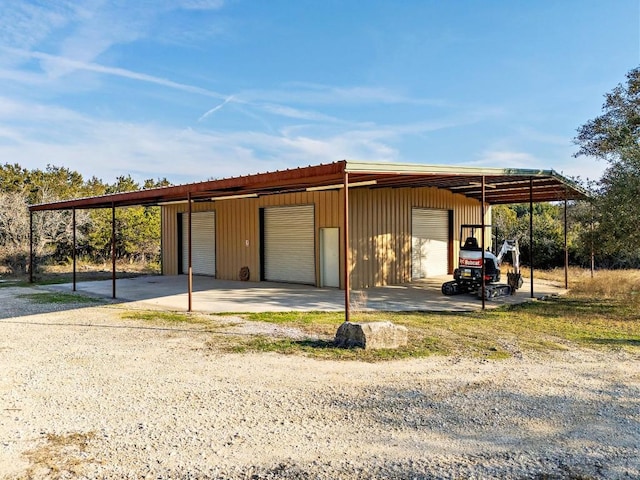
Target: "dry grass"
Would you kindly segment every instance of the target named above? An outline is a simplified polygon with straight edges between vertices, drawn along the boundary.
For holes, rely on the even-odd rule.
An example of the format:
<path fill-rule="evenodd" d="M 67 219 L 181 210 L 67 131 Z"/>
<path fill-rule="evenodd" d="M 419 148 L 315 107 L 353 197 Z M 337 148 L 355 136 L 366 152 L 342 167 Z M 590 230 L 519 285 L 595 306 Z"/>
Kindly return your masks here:
<path fill-rule="evenodd" d="M 572 287 L 572 294 L 578 296 L 594 296 L 602 298 L 617 299 L 624 301 L 634 302 L 640 293 L 640 270 L 599 270 L 594 273 L 593 279 L 589 276 L 584 277 Z"/>
<path fill-rule="evenodd" d="M 34 275 L 34 283 L 43 285 L 48 284 L 71 283 L 73 274 L 71 265 L 38 265 L 37 270 Z M 76 278 L 78 282 L 108 280 L 112 278 L 111 263 L 91 263 L 84 261 L 78 261 L 76 271 Z M 143 275 L 156 275 L 160 273 L 159 264 L 139 263 L 124 261 L 118 261 L 116 264 L 116 274 L 117 278 L 130 278 Z M 0 278 L 3 282 L 4 286 L 25 286 L 29 285 L 29 274 L 1 274 Z"/>
<path fill-rule="evenodd" d="M 565 272 L 564 268 L 556 268 L 548 270 L 542 270 L 534 269 L 534 278 L 540 280 L 551 282 L 559 286 L 564 286 L 565 278 Z M 569 288 L 573 288 L 592 276 L 591 275 L 590 270 L 578 267 L 568 267 L 568 278 Z M 521 268 L 522 272 L 524 276 L 528 277 L 530 273 L 529 268 Z"/>

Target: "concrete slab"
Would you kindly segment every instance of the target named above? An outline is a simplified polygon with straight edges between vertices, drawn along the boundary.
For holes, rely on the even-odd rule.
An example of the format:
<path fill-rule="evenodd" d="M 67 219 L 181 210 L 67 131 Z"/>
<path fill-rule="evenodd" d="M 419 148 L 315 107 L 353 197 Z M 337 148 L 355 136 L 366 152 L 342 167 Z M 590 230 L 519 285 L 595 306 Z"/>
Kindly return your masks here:
<path fill-rule="evenodd" d="M 332 288 L 317 288 L 310 286 L 269 282 L 247 282 L 220 280 L 203 276 L 193 276 L 193 311 L 213 313 L 229 313 L 295 311 L 344 311 L 344 291 Z M 443 282 L 449 280 L 450 276 L 442 276 L 397 286 L 379 287 L 351 292 L 352 311 L 473 311 L 481 309 L 481 300 L 468 294 L 447 297 L 441 294 L 440 287 Z M 186 275 L 176 276 L 146 276 L 116 280 L 116 296 L 118 302 L 130 303 L 132 308 L 155 308 L 186 312 L 188 303 Z M 112 295 L 112 284 L 110 280 L 77 283 L 78 293 L 110 299 Z M 524 288 L 513 296 L 500 298 L 486 302 L 487 308 L 494 308 L 499 305 L 519 303 L 530 300 L 529 280 L 525 279 Z M 538 281 L 533 283 L 535 297 L 561 294 L 565 291 L 546 282 Z M 44 287 L 51 290 L 70 292 L 73 284 L 60 284 Z"/>

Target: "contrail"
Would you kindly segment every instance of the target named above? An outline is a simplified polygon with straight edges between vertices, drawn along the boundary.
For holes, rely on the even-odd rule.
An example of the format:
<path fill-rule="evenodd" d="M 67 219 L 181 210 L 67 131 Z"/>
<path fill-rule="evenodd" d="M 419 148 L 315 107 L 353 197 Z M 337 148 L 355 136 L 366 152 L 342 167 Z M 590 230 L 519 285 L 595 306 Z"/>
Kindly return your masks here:
<path fill-rule="evenodd" d="M 33 51 L 29 51 L 5 47 L 0 47 L 0 49 L 24 57 L 47 61 L 75 69 L 89 71 L 151 83 L 175 89 L 215 98 L 225 98 L 226 96 L 220 93 L 195 86 L 176 82 L 170 80 L 125 69 L 114 67 L 109 67 L 90 62 L 83 62 L 59 56 Z"/>
<path fill-rule="evenodd" d="M 231 95 L 225 99 L 222 103 L 209 110 L 201 116 L 198 120 L 199 122 L 203 120 L 212 114 L 219 110 L 225 105 L 234 99 L 234 95 Z"/>

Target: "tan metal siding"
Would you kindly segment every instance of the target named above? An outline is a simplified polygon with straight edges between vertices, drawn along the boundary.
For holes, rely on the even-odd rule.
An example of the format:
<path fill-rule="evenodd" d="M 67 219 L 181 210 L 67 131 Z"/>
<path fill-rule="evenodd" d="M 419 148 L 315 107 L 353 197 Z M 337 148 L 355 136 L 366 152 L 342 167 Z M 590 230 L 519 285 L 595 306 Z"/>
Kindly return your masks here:
<path fill-rule="evenodd" d="M 272 195 L 255 198 L 228 200 L 213 202 L 193 203 L 193 212 L 212 210 L 216 210 L 216 257 L 217 278 L 224 279 L 237 280 L 240 268 L 246 265 L 250 270 L 250 279 L 257 282 L 260 278 L 260 246 L 259 209 L 267 206 L 313 204 L 315 212 L 316 238 L 318 238 L 320 228 L 329 227 L 340 227 L 341 247 L 343 244 L 342 192 L 337 191 L 303 192 L 279 195 Z M 162 235 L 163 273 L 167 275 L 177 275 L 178 264 L 177 213 L 188 211 L 188 204 L 167 205 L 162 207 L 163 230 Z M 316 271 L 316 284 L 319 284 L 319 247 L 316 241 L 315 253 Z M 341 286 L 343 275 L 344 253 L 341 248 Z"/>
<path fill-rule="evenodd" d="M 350 231 L 352 254 L 352 268 L 351 279 L 353 288 L 366 288 L 376 286 L 406 283 L 411 280 L 411 208 L 416 207 L 453 210 L 454 260 L 458 257 L 459 231 L 461 223 L 480 223 L 480 207 L 478 202 L 447 190 L 425 187 L 425 188 L 350 189 Z"/>
<path fill-rule="evenodd" d="M 352 268 L 351 279 L 353 288 L 364 288 L 370 286 L 406 283 L 411 280 L 411 207 L 420 207 L 453 210 L 453 264 L 457 263 L 459 247 L 459 232 L 461 223 L 480 223 L 480 203 L 449 191 L 426 187 L 422 188 L 373 189 L 355 188 L 350 190 L 350 233 L 352 253 Z M 340 227 L 340 243 L 341 287 L 343 287 L 344 269 L 343 189 L 333 191 L 305 192 L 193 204 L 194 211 L 215 210 L 217 220 L 217 274 L 220 279 L 238 279 L 239 268 L 249 266 L 252 282 L 260 279 L 259 208 L 267 206 L 314 204 L 316 219 L 316 239 L 322 227 Z M 177 213 L 187 211 L 187 204 L 163 206 L 163 273 L 168 274 L 177 274 Z M 316 241 L 316 284 L 319 284 L 319 243 Z M 486 222 L 490 224 L 490 208 L 486 215 Z M 489 246 L 490 237 L 486 239 Z"/>
<path fill-rule="evenodd" d="M 174 275 L 178 274 L 178 247 L 177 206 L 171 205 L 161 207 L 161 219 L 162 229 L 161 236 L 162 258 L 162 271 L 163 275 Z"/>
<path fill-rule="evenodd" d="M 259 280 L 259 261 L 258 257 L 259 239 L 257 232 L 258 216 L 257 199 L 239 199 L 214 202 L 220 227 L 218 234 L 218 278 L 232 280 L 238 280 L 241 267 L 248 267 L 250 272 L 250 280 L 255 281 Z"/>

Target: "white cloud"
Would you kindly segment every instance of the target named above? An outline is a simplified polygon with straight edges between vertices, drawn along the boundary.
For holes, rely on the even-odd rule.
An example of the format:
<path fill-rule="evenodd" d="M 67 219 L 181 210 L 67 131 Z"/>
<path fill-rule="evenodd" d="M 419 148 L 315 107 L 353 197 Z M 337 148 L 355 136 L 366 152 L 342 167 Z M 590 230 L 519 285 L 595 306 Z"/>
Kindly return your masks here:
<path fill-rule="evenodd" d="M 52 31 L 60 29 L 67 25 L 73 15 L 73 6 L 75 2 L 59 0 L 52 2 L 45 2 L 39 5 L 34 2 L 26 2 L 22 0 L 3 0 L 0 4 L 0 43 L 18 48 L 30 48 L 36 45 L 49 36 Z"/>
<path fill-rule="evenodd" d="M 333 123 L 344 123 L 343 121 L 335 117 L 317 112 L 307 110 L 303 110 L 283 105 L 267 104 L 262 104 L 258 107 L 267 113 L 289 118 L 296 119 L 317 121 Z"/>
<path fill-rule="evenodd" d="M 40 52 L 36 52 L 4 48 L 0 48 L 1 49 L 14 55 L 42 60 L 52 67 L 56 70 L 72 71 L 73 70 L 82 70 L 125 78 L 158 85 L 173 89 L 210 97 L 224 99 L 228 97 L 220 93 L 199 87 L 172 81 L 168 79 L 153 76 L 121 68 L 104 66 L 96 63 L 90 63 Z"/>
<path fill-rule="evenodd" d="M 287 132 L 271 133 L 251 131 L 221 132 L 213 131 L 209 132 L 147 124 L 102 121 L 79 114 L 71 110 L 43 105 L 22 103 L 0 97 L 0 158 L 9 159 L 27 168 L 40 168 L 49 163 L 79 171 L 86 177 L 96 176 L 110 182 L 119 175 L 131 173 L 136 179 L 167 177 L 174 182 L 195 181 L 212 177 L 223 177 L 298 166 L 302 164 L 323 163 L 349 158 L 392 160 L 397 153 L 384 143 L 359 131 L 347 131 L 323 136 L 291 135 Z"/>
<path fill-rule="evenodd" d="M 69 0 L 43 1 L 40 5 L 22 0 L 3 0 L 0 4 L 0 45 L 21 50 L 41 50 L 57 54 L 50 57 L 41 57 L 41 66 L 50 77 L 58 77 L 69 73 L 79 65 L 93 63 L 101 55 L 109 50 L 115 45 L 130 43 L 148 36 L 155 21 L 162 14 L 181 9 L 185 10 L 212 11 L 221 9 L 226 3 L 222 0 L 184 0 L 148 2 L 141 2 L 125 0 L 84 0 L 80 2 Z M 62 57 L 71 61 L 59 61 Z M 7 60 L 3 58 L 2 63 L 7 64 Z"/>
<path fill-rule="evenodd" d="M 240 98 L 249 102 L 296 103 L 310 105 L 319 105 L 328 104 L 332 105 L 359 104 L 400 104 L 446 106 L 446 102 L 439 99 L 425 99 L 407 96 L 386 88 L 366 86 L 337 86 L 296 82 L 292 82 L 284 85 L 284 89 L 262 90 L 246 90 L 236 94 Z"/>
<path fill-rule="evenodd" d="M 516 168 L 529 168 L 533 165 L 539 165 L 539 160 L 533 155 L 526 152 L 503 150 L 483 151 L 477 159 L 469 162 L 472 165 L 496 167 L 506 166 Z"/>

